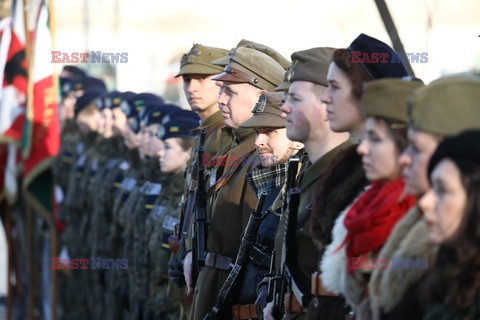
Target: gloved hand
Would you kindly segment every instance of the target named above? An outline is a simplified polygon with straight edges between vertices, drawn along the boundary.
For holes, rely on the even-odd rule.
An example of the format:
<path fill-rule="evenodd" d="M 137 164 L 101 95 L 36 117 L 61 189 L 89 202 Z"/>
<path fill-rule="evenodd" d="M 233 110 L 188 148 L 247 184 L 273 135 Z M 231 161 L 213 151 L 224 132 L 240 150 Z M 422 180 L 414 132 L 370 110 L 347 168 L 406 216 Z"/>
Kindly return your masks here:
<path fill-rule="evenodd" d="M 177 255 L 173 256 L 170 260 L 168 264 L 169 270 L 168 269 L 168 274 L 172 282 L 178 287 L 182 287 L 186 285 L 184 274 L 183 265 L 183 260 L 185 255 L 183 250 L 180 249 L 180 250 Z"/>

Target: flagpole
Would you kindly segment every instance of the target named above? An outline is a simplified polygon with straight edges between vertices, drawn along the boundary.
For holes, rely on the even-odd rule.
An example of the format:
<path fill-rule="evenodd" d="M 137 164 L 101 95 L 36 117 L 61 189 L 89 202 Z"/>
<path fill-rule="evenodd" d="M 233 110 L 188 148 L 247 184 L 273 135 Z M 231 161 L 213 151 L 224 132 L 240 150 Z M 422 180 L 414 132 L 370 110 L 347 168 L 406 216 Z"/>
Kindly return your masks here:
<path fill-rule="evenodd" d="M 57 302 L 57 270 L 52 268 L 51 269 L 51 320 L 56 320 Z M 49 0 L 48 5 L 49 21 L 50 35 L 51 33 L 52 50 L 55 50 L 56 19 L 55 13 L 54 0 Z M 50 256 L 53 257 L 57 256 L 57 247 L 58 243 L 57 236 L 58 236 L 55 223 L 52 218 L 51 231 L 51 236 L 50 238 L 51 242 L 50 249 L 51 247 L 51 252 Z M 59 86 L 57 72 L 57 65 L 54 63 L 53 88 L 56 92 L 56 96 L 59 97 L 59 91 L 58 93 Z M 52 204 L 52 216 L 53 214 L 53 210 L 57 210 Z M 58 109 L 58 103 L 57 105 L 57 111 Z"/>
<path fill-rule="evenodd" d="M 33 121 L 33 84 L 34 84 L 32 75 L 33 73 L 33 61 L 31 58 L 33 50 L 34 42 L 31 36 L 29 28 L 29 17 L 28 13 L 30 9 L 29 0 L 23 0 L 24 12 L 24 21 L 26 37 L 25 38 L 25 56 L 27 64 L 27 86 L 26 109 L 26 123 L 29 121 Z M 29 157 L 31 150 L 31 145 L 32 125 L 28 125 L 24 130 L 23 136 L 24 134 L 28 138 L 23 138 L 24 142 L 25 140 L 27 145 L 22 147 L 22 155 L 23 159 L 27 159 Z"/>
<path fill-rule="evenodd" d="M 34 282 L 33 275 L 34 271 L 33 250 L 33 218 L 32 207 L 27 200 L 26 204 L 27 240 L 27 257 L 28 265 L 27 278 L 28 283 L 27 288 L 28 288 L 27 297 L 27 320 L 33 320 L 34 298 Z M 23 0 L 25 36 L 25 56 L 28 70 L 27 75 L 27 88 L 26 111 L 26 121 L 33 119 L 32 101 L 33 93 L 33 84 L 31 71 L 33 70 L 31 63 L 31 52 L 32 44 L 29 27 L 29 17 L 28 13 L 29 5 L 29 0 Z M 27 158 L 30 152 L 30 145 L 29 145 L 22 151 L 23 159 Z M 27 134 L 28 139 L 26 139 L 27 143 L 30 144 L 31 129 L 30 131 L 27 127 L 28 132 L 23 134 Z"/>
<path fill-rule="evenodd" d="M 7 243 L 7 320 L 13 319 L 13 291 L 11 281 L 12 260 L 13 248 L 12 250 L 11 230 L 12 226 L 11 221 L 11 209 L 9 204 L 5 200 L 4 205 L 6 215 L 5 220 L 6 230 L 5 228 Z"/>
<path fill-rule="evenodd" d="M 27 201 L 26 206 L 27 233 L 27 256 L 28 266 L 27 277 L 28 281 L 27 304 L 28 307 L 27 312 L 27 320 L 33 320 L 34 300 L 34 270 L 33 247 L 33 215 L 32 208 Z"/>

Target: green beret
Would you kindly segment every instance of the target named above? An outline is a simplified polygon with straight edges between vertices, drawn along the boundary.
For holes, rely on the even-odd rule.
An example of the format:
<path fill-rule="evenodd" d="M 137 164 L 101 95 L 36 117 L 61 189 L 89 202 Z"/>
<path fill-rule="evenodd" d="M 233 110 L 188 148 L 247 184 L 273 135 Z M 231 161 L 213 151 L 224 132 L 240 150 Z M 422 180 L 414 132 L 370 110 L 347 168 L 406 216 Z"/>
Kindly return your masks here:
<path fill-rule="evenodd" d="M 227 55 L 223 57 L 212 62 L 213 64 L 224 67 L 227 65 L 230 58 L 232 54 L 237 48 L 241 47 L 245 47 L 254 49 L 264 53 L 268 55 L 278 63 L 286 70 L 288 69 L 291 63 L 278 52 L 272 48 L 268 47 L 268 46 L 251 41 L 243 39 L 237 44 L 237 46 L 229 51 Z"/>
<path fill-rule="evenodd" d="M 273 91 L 275 87 L 279 85 L 282 81 L 285 71 L 282 66 L 269 56 L 264 53 L 251 48 L 241 47 L 234 50 L 228 64 L 224 67 L 224 72 L 212 79 L 214 80 L 241 83 L 249 83 L 258 88 L 268 91 Z"/>
<path fill-rule="evenodd" d="M 181 67 L 179 73 L 174 77 L 178 77 L 187 74 L 210 75 L 221 73 L 223 70 L 223 68 L 212 64 L 212 61 L 224 56 L 227 54 L 227 50 L 219 48 L 213 47 L 204 46 L 200 44 L 194 44 L 190 51 L 186 54 L 184 54 L 181 60 Z"/>
<path fill-rule="evenodd" d="M 383 78 L 385 79 L 370 81 L 365 85 L 361 101 L 364 112 L 367 117 L 372 116 L 376 116 L 388 118 L 406 123 L 407 121 L 406 106 L 408 99 L 416 89 L 426 86 L 421 82 L 404 80 L 397 78 Z"/>
<path fill-rule="evenodd" d="M 473 75 L 456 75 L 438 79 L 432 82 L 426 87 L 416 90 L 410 99 L 407 105 L 407 112 L 409 116 L 409 126 L 416 130 L 423 131 L 443 136 L 454 135 L 464 130 L 480 128 L 480 77 Z"/>
<path fill-rule="evenodd" d="M 305 81 L 326 86 L 328 86 L 327 78 L 328 70 L 335 48 L 325 47 L 321 47 L 300 51 L 294 52 L 291 57 L 292 59 L 292 67 L 288 73 L 287 78 L 291 83 L 295 81 Z"/>
<path fill-rule="evenodd" d="M 279 92 L 269 92 L 261 94 L 259 100 L 252 111 L 253 116 L 238 126 L 245 128 L 282 128 L 286 126 L 286 119 L 281 116 L 282 111 L 280 109 L 282 105 L 282 99 L 283 93 Z"/>

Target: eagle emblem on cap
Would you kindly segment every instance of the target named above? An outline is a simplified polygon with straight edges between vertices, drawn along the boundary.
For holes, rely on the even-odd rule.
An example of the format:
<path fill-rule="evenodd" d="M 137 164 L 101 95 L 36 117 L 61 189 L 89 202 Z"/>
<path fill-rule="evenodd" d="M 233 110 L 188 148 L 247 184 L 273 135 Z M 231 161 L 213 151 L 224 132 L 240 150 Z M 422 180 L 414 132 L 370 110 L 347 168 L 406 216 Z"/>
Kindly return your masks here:
<path fill-rule="evenodd" d="M 197 56 L 201 54 L 201 52 L 200 47 L 199 49 L 200 44 L 193 44 L 193 47 L 191 49 L 188 54 L 189 56 L 191 55 L 195 55 Z"/>
<path fill-rule="evenodd" d="M 293 77 L 294 73 L 295 66 L 298 62 L 298 60 L 294 60 L 296 61 L 293 61 L 291 66 L 290 67 L 287 71 L 286 78 L 287 81 L 291 82 L 291 78 Z"/>
<path fill-rule="evenodd" d="M 260 113 L 264 112 L 265 107 L 267 103 L 267 98 L 265 94 L 262 94 L 259 99 L 259 100 L 256 104 L 252 112 L 253 113 Z"/>

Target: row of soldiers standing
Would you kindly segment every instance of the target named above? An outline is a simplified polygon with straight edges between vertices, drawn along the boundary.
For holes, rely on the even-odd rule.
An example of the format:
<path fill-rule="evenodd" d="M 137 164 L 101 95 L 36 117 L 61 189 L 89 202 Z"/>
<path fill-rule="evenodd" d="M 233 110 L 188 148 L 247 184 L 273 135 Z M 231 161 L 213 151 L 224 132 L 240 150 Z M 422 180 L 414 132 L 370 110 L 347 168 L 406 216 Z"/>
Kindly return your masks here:
<path fill-rule="evenodd" d="M 478 79 L 474 77 L 453 77 L 425 87 L 418 79 L 412 79 L 402 63 L 353 63 L 352 52 L 397 54 L 388 45 L 362 33 L 347 49 L 315 48 L 292 53 L 292 64 L 269 46 L 243 40 L 231 51 L 196 44 L 182 57 L 179 75 L 183 77 L 184 91 L 193 112 L 181 110 L 149 94 L 108 93 L 89 77 L 72 75 L 66 82 L 64 106 L 69 96 L 76 96 L 74 120 L 65 122 L 62 150 L 57 160 L 58 183 L 64 195 L 58 218 L 66 222 L 63 240 L 70 258 L 122 258 L 128 260 L 128 268 L 120 270 L 72 270 L 64 279 L 63 308 L 67 319 L 85 318 L 104 319 L 343 319 L 347 317 L 361 319 L 423 318 L 424 311 L 413 293 L 428 270 L 410 270 L 395 280 L 377 270 L 352 270 L 349 260 L 356 257 L 420 257 L 435 261 L 436 247 L 428 241 L 428 232 L 411 235 L 405 229 L 425 227 L 415 208 L 406 213 L 426 190 L 415 190 L 415 174 L 404 182 L 400 177 L 395 154 L 391 154 L 395 175 L 382 177 L 361 160 L 370 153 L 375 137 L 363 135 L 366 117 L 381 118 L 398 141 L 395 145 L 400 154 L 406 146 L 407 100 L 419 89 L 420 93 L 409 111 L 411 129 L 443 136 L 478 127 L 478 114 L 467 98 L 457 110 L 461 121 L 444 115 L 449 100 L 436 98 L 441 91 L 450 88 L 466 88 L 465 95 L 474 94 L 466 82 L 478 89 Z M 371 215 L 383 223 L 378 229 L 371 227 L 371 221 L 355 215 L 359 208 L 370 214 L 368 203 L 376 203 L 376 193 L 382 195 L 394 209 L 375 212 Z M 172 148 L 169 138 L 183 139 L 175 149 L 186 152 L 164 157 Z M 397 202 L 403 187 L 410 195 Z M 375 290 L 370 290 L 371 279 L 377 279 Z M 408 246 L 415 241 L 422 243 L 420 248 Z M 69 123 L 76 123 L 79 129 L 69 130 Z M 425 106 L 433 103 L 437 107 L 428 111 Z M 344 219 L 352 223 L 341 230 Z M 180 238 L 178 249 L 173 234 Z"/>
<path fill-rule="evenodd" d="M 183 171 L 187 163 L 194 140 L 189 132 L 200 124 L 198 114 L 164 102 L 161 97 L 149 93 L 107 92 L 104 84 L 101 80 L 87 76 L 75 67 L 66 67 L 61 77 L 63 129 L 61 150 L 54 164 L 57 200 L 60 204 L 57 219 L 59 225 L 66 223 L 61 236 L 60 269 L 66 272 L 61 273 L 59 295 L 64 319 L 119 319 L 123 318 L 152 319 L 178 319 L 181 291 L 174 287 L 168 288 L 167 264 L 170 257 L 168 238 L 172 234 L 180 216 L 181 200 L 183 192 Z"/>

